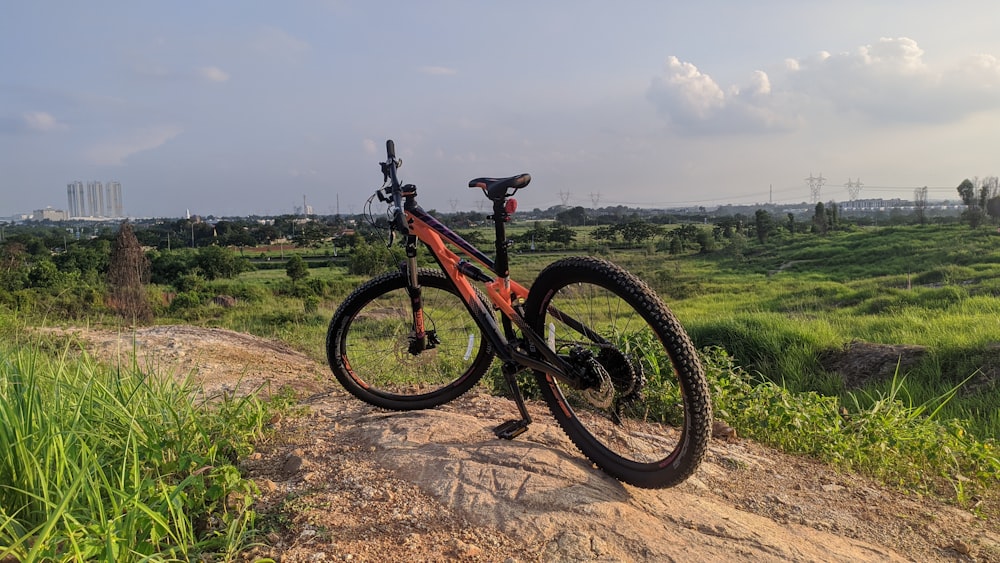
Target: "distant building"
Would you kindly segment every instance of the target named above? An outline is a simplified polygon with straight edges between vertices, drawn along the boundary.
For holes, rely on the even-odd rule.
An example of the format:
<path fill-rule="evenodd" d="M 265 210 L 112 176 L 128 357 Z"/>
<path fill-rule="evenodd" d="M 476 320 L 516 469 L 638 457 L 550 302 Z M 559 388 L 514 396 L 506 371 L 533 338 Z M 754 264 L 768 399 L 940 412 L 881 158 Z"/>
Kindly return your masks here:
<path fill-rule="evenodd" d="M 878 211 L 888 209 L 913 208 L 913 202 L 896 198 L 891 199 L 875 198 L 869 199 L 857 199 L 838 204 L 842 210 L 859 211 Z"/>
<path fill-rule="evenodd" d="M 109 217 L 124 217 L 123 190 L 120 182 L 111 180 L 106 185 L 99 181 L 88 182 L 85 187 L 82 181 L 70 182 L 67 187 L 68 217 L 73 218 L 98 217 L 104 218 Z"/>
<path fill-rule="evenodd" d="M 69 217 L 82 217 L 86 216 L 84 200 L 84 185 L 80 180 L 67 184 L 68 210 Z"/>
<path fill-rule="evenodd" d="M 116 181 L 109 181 L 106 187 L 106 204 L 107 216 L 117 218 L 124 217 L 124 211 L 122 189 L 120 182 Z"/>
<path fill-rule="evenodd" d="M 87 183 L 87 205 L 90 217 L 105 217 L 104 193 L 103 184 L 98 181 L 92 181 Z"/>
<path fill-rule="evenodd" d="M 63 221 L 69 218 L 67 211 L 47 207 L 47 208 L 33 211 L 32 219 L 36 221 Z"/>

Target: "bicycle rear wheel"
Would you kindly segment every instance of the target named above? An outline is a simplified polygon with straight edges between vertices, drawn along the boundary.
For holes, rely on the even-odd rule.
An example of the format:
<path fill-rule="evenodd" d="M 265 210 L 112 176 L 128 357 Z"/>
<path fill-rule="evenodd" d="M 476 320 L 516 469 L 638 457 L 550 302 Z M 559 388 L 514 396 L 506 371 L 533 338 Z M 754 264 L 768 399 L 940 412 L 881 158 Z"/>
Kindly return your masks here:
<path fill-rule="evenodd" d="M 335 377 L 353 395 L 373 405 L 394 410 L 410 410 L 434 407 L 455 399 L 475 385 L 489 367 L 493 355 L 492 348 L 479 329 L 451 281 L 442 272 L 422 269 L 418 272 L 418 281 L 422 288 L 423 315 L 429 342 L 424 350 L 415 350 L 411 345 L 414 330 L 411 301 L 407 291 L 407 276 L 402 272 L 388 273 L 368 281 L 349 295 L 334 314 L 328 329 L 326 344 L 328 362 Z"/>
<path fill-rule="evenodd" d="M 608 261 L 587 257 L 561 259 L 545 268 L 532 286 L 525 306 L 527 323 L 579 373 L 589 380 L 588 389 L 577 389 L 547 373 L 535 372 L 543 396 L 565 433 L 584 454 L 607 473 L 624 482 L 643 488 L 663 488 L 679 484 L 694 472 L 707 452 L 712 418 L 708 390 L 697 354 L 685 331 L 660 298 L 638 278 Z"/>

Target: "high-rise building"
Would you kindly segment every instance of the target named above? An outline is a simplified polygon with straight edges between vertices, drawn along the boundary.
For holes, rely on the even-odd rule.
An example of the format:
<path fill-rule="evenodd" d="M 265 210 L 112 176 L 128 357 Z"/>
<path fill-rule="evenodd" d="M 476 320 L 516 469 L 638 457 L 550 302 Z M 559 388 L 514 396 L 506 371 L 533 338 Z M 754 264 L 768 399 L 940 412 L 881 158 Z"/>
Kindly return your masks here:
<path fill-rule="evenodd" d="M 80 180 L 67 184 L 68 212 L 70 217 L 82 217 L 86 215 L 84 201 L 84 185 Z"/>
<path fill-rule="evenodd" d="M 105 213 L 104 196 L 104 192 L 102 183 L 98 181 L 92 181 L 87 183 L 87 205 L 90 217 L 103 217 Z"/>
<path fill-rule="evenodd" d="M 107 208 L 107 216 L 118 218 L 124 217 L 124 211 L 122 189 L 120 182 L 112 180 L 107 183 L 106 188 L 105 200 Z"/>
<path fill-rule="evenodd" d="M 117 218 L 124 218 L 123 189 L 120 182 L 113 180 L 104 185 L 99 181 L 90 181 L 85 185 L 80 180 L 67 184 L 68 214 L 69 218 L 84 217 Z"/>

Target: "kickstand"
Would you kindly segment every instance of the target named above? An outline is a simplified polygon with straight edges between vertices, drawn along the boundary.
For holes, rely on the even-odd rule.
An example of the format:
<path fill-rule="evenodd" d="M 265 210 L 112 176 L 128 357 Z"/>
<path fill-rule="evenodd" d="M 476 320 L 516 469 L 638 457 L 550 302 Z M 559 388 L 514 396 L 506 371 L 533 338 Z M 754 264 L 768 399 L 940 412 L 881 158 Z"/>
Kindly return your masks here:
<path fill-rule="evenodd" d="M 510 440 L 525 432 L 528 426 L 531 422 L 531 418 L 528 412 L 522 395 L 515 377 L 519 370 L 517 364 L 507 363 L 502 367 L 502 373 L 520 413 L 522 419 L 515 419 L 506 421 L 493 429 L 496 436 L 503 439 Z"/>

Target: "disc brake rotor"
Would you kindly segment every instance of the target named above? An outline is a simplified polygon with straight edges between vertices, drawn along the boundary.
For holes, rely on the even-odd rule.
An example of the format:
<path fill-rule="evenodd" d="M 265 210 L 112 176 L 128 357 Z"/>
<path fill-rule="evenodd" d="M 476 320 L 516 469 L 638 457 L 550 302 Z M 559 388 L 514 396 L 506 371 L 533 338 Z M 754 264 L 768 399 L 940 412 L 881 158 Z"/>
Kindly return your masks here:
<path fill-rule="evenodd" d="M 392 349 L 393 356 L 399 365 L 410 367 L 422 367 L 428 365 L 436 359 L 437 354 L 436 349 L 426 349 L 417 354 L 410 353 L 410 339 L 407 337 L 397 338 Z"/>

